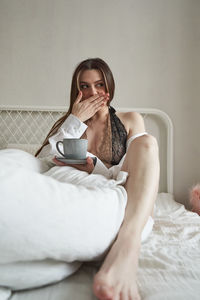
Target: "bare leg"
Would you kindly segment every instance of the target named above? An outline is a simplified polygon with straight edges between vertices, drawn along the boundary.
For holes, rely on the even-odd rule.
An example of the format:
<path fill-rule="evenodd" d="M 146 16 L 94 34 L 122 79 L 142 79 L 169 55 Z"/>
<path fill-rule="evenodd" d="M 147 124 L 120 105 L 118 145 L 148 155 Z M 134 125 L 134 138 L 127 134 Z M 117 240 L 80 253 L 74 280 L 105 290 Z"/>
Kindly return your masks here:
<path fill-rule="evenodd" d="M 159 175 L 159 168 L 158 149 L 156 140 L 151 136 L 148 135 L 139 137 L 132 142 L 127 152 L 125 160 L 121 170 L 128 171 L 129 175 L 125 186 L 128 197 L 128 201 L 125 213 L 124 221 L 121 227 L 118 235 L 98 273 L 95 275 L 93 287 L 94 292 L 97 298 L 103 300 L 133 300 L 140 299 L 136 282 L 136 277 L 141 240 L 141 234 L 149 216 L 152 212 L 158 189 Z"/>

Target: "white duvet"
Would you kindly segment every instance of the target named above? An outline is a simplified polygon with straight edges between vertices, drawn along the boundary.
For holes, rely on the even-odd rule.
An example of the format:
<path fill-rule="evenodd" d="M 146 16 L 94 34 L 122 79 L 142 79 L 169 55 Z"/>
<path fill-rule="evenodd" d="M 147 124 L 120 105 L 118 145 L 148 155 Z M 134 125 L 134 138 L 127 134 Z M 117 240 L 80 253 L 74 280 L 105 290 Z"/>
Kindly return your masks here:
<path fill-rule="evenodd" d="M 116 180 L 109 180 L 100 175 L 88 175 L 88 173 L 79 171 L 71 167 L 54 167 L 47 171 L 47 167 L 45 164 L 24 151 L 7 149 L 0 151 L 0 249 L 0 285 L 14 289 L 30 288 L 39 286 L 57 281 L 69 275 L 79 268 L 80 262 L 99 259 L 106 253 L 117 234 L 123 220 L 127 197 L 126 192 L 122 185 L 126 181 L 127 173 L 120 172 Z"/>
<path fill-rule="evenodd" d="M 0 154 L 0 300 L 8 299 L 11 295 L 11 290 L 17 290 L 41 286 L 48 283 L 58 282 L 76 271 L 80 266 L 82 261 L 100 259 L 106 252 L 116 235 L 123 219 L 126 202 L 126 194 L 122 184 L 128 174 L 121 172 L 117 180 L 109 180 L 100 175 L 89 175 L 69 167 L 60 168 L 56 167 L 49 170 L 45 164 L 27 153 L 17 150 L 2 150 Z M 174 201 L 171 195 L 162 193 L 158 195 L 155 207 L 155 223 L 153 231 L 142 245 L 139 264 L 138 283 L 143 300 L 200 300 L 200 218 L 197 214 L 187 211 L 184 206 Z M 81 268 L 69 279 L 48 287 L 21 292 L 15 292 L 11 300 L 38 299 L 46 300 L 53 294 L 55 299 L 62 300 L 66 299 L 66 294 L 71 299 L 78 299 L 82 300 L 95 299 L 92 295 L 91 286 L 93 271 Z M 80 208 L 77 212 L 77 202 Z M 77 233 L 81 231 L 81 238 Z M 88 230 L 84 231 L 87 225 Z"/>
<path fill-rule="evenodd" d="M 142 245 L 140 255 L 138 281 L 142 300 L 200 300 L 200 218 L 197 214 L 187 211 L 184 206 L 174 201 L 171 194 L 159 193 L 156 203 L 155 216 L 155 224 L 152 232 Z M 77 272 L 70 277 L 56 284 L 40 288 L 13 293 L 13 297 L 9 298 L 11 292 L 7 289 L 0 289 L 0 300 L 10 299 L 11 300 L 33 300 L 37 299 L 48 300 L 50 298 L 58 300 L 74 299 L 83 300 L 94 300 L 96 299 L 92 293 L 92 283 L 96 268 L 84 264 Z"/>

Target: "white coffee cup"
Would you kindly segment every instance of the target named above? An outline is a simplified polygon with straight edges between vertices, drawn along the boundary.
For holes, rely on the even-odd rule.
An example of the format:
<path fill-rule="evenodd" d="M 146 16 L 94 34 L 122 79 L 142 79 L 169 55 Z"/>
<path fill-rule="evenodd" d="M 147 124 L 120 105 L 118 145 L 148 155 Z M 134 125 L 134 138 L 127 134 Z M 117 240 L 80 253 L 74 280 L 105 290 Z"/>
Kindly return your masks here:
<path fill-rule="evenodd" d="M 57 151 L 65 158 L 68 159 L 79 160 L 86 159 L 87 149 L 88 144 L 88 140 L 86 139 L 70 138 L 66 138 L 62 140 L 64 141 L 58 141 L 56 144 Z M 63 153 L 60 149 L 60 145 L 62 144 L 63 146 Z"/>

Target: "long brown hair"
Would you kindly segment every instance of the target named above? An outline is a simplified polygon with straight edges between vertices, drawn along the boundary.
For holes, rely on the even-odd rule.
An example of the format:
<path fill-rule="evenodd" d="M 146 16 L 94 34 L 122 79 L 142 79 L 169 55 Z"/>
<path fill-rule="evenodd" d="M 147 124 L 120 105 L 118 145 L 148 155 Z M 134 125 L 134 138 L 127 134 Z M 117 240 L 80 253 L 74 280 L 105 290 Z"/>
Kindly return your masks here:
<path fill-rule="evenodd" d="M 80 76 L 82 72 L 86 70 L 90 70 L 94 69 L 98 70 L 102 73 L 105 83 L 106 88 L 106 92 L 109 92 L 109 103 L 111 102 L 114 96 L 115 86 L 113 75 L 109 67 L 106 62 L 99 58 L 89 58 L 79 63 L 74 72 L 72 78 L 71 86 L 70 101 L 70 105 L 68 111 L 58 120 L 56 122 L 51 129 L 44 141 L 42 145 L 36 153 L 35 155 L 36 157 L 40 153 L 44 146 L 48 145 L 49 143 L 49 138 L 55 134 L 70 114 L 72 110 L 73 105 L 77 97 L 80 90 L 79 81 Z"/>

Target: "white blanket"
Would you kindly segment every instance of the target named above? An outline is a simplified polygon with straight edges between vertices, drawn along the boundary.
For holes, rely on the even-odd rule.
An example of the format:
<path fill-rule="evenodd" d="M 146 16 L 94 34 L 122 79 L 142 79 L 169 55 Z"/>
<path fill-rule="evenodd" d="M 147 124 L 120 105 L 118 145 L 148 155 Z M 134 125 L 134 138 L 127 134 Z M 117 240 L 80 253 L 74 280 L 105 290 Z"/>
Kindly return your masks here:
<path fill-rule="evenodd" d="M 0 267 L 0 286 L 8 287 L 15 290 L 37 287 L 61 280 L 73 273 L 80 267 L 81 262 L 102 259 L 105 255 L 116 237 L 123 220 L 127 199 L 126 191 L 123 186 L 127 178 L 128 173 L 120 171 L 114 181 L 98 174 L 89 174 L 68 166 L 64 167 L 55 166 L 47 171 L 48 167 L 44 162 L 21 150 L 7 149 L 0 151 Z M 150 217 L 143 231 L 142 241 L 146 239 L 153 227 L 153 221 Z"/>
<path fill-rule="evenodd" d="M 28 288 L 57 281 L 71 274 L 80 266 L 78 262 L 100 259 L 107 251 L 114 240 L 123 221 L 127 198 L 126 192 L 122 185 L 126 181 L 127 173 L 123 172 L 119 173 L 117 180 L 109 180 L 100 175 L 88 175 L 88 173 L 79 171 L 71 167 L 54 167 L 46 172 L 46 165 L 22 150 L 0 150 L 0 279 L 0 286 L 7 286 L 13 289 Z"/>
<path fill-rule="evenodd" d="M 200 217 L 196 214 L 186 210 L 184 206 L 174 201 L 172 195 L 163 193 L 158 195 L 156 203 L 155 218 L 155 224 L 151 234 L 142 245 L 140 255 L 138 281 L 142 300 L 200 300 L 200 257 L 199 253 L 200 245 Z M 73 275 L 56 284 L 26 291 L 13 293 L 11 300 L 33 300 L 37 299 L 48 300 L 50 298 L 58 300 L 74 299 L 83 300 L 92 300 L 96 299 L 92 292 L 93 275 L 97 271 L 92 262 L 84 265 Z M 4 290 L 4 297 L 8 291 Z M 2 299 L 0 292 L 0 300 Z"/>

